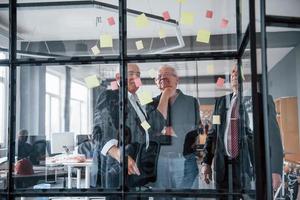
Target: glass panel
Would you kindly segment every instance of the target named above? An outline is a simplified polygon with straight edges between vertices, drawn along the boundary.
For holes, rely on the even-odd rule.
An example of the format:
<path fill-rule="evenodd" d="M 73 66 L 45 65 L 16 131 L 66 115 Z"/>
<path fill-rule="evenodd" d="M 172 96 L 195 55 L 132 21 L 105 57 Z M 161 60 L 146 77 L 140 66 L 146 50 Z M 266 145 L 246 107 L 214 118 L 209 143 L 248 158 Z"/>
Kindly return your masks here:
<path fill-rule="evenodd" d="M 8 165 L 7 161 L 8 151 L 8 107 L 9 101 L 8 97 L 9 91 L 9 72 L 8 67 L 4 66 L 0 66 L 0 190 L 6 188 L 7 179 Z"/>
<path fill-rule="evenodd" d="M 105 200 L 105 197 L 100 197 L 102 196 L 96 197 L 65 197 L 53 197 L 55 196 L 48 197 L 44 197 L 40 196 L 42 197 L 18 197 L 14 199 L 17 200 L 51 200 L 49 199 L 54 200 L 88 200 L 86 199 L 93 200 Z M 38 189 L 47 189 L 48 185 L 45 184 L 41 184 L 36 187 Z M 121 199 L 120 195 L 119 197 L 118 195 L 117 199 Z"/>
<path fill-rule="evenodd" d="M 266 0 L 266 13 L 270 15 L 288 16 L 295 17 L 300 17 L 300 12 L 299 14 L 300 6 L 300 2 L 297 0 L 290 0 L 287 2 L 289 3 L 278 0 Z"/>
<path fill-rule="evenodd" d="M 18 27 L 19 36 L 18 41 L 20 44 L 18 48 L 21 52 L 18 54 L 22 56 L 40 58 L 68 56 L 66 57 L 81 56 L 98 56 L 118 54 L 119 50 L 119 44 L 118 40 L 119 36 L 118 29 L 118 6 L 110 1 L 105 4 L 99 1 L 62 3 L 62 1 L 49 1 L 53 4 L 49 5 L 47 2 L 25 1 L 19 0 L 18 3 L 22 2 L 24 6 L 19 6 L 17 11 Z M 52 19 L 50 24 L 48 19 Z M 32 2 L 36 3 L 27 5 Z"/>
<path fill-rule="evenodd" d="M 127 15 L 127 27 L 128 31 L 127 50 L 129 54 L 143 54 L 164 53 L 187 52 L 235 50 L 236 50 L 236 9 L 235 2 L 226 0 L 218 3 L 209 1 L 202 2 L 194 1 L 161 1 L 157 0 L 137 2 L 136 0 L 129 0 L 127 4 L 129 9 Z"/>
<path fill-rule="evenodd" d="M 299 69 L 300 63 L 300 40 L 300 29 L 283 29 L 271 27 L 267 27 L 267 48 L 268 84 L 269 98 L 268 102 L 270 107 L 269 114 L 269 120 L 275 121 L 275 125 L 269 127 L 270 141 L 271 149 L 271 163 L 272 171 L 277 177 L 273 178 L 273 184 L 279 185 L 277 180 L 280 180 L 280 174 L 282 174 L 282 163 L 281 156 L 276 156 L 282 154 L 281 143 L 282 142 L 284 150 L 284 162 L 285 160 L 284 175 L 286 195 L 291 199 L 295 199 L 299 198 L 297 186 L 297 175 L 299 178 L 300 160 L 300 144 L 299 121 L 299 115 L 300 111 L 299 106 L 300 85 L 299 80 L 300 73 Z M 273 158 L 272 155 L 277 155 Z"/>
<path fill-rule="evenodd" d="M 245 0 L 240 0 L 241 14 L 242 33 L 245 33 L 248 25 L 249 25 L 249 1 Z"/>
<path fill-rule="evenodd" d="M 111 126 L 119 127 L 118 120 L 112 121 L 108 114 L 114 112 L 115 110 L 109 110 L 110 104 L 101 104 L 104 99 L 109 98 L 101 95 L 106 89 L 111 87 L 110 82 L 115 80 L 114 74 L 119 64 L 108 64 L 102 65 L 94 64 L 92 65 L 60 66 L 20 66 L 17 70 L 17 96 L 16 143 L 17 145 L 14 178 L 15 178 L 15 188 L 39 188 L 39 184 L 50 184 L 50 188 L 79 188 L 102 187 L 100 174 L 101 168 L 101 164 L 105 165 L 106 160 L 101 163 L 101 159 L 105 156 L 101 156 L 102 145 L 101 140 L 104 128 L 112 130 Z M 118 114 L 118 100 L 113 103 L 115 103 L 116 114 Z M 71 88 L 72 82 L 76 82 L 75 87 Z M 48 74 L 52 74 L 55 78 L 49 78 Z M 61 84 L 53 83 L 53 79 Z M 51 88 L 52 93 L 46 89 Z"/>
<path fill-rule="evenodd" d="M 8 0 L 4 0 L 0 2 L 0 61 L 3 59 L 8 59 L 9 55 L 8 56 L 9 46 L 9 17 Z"/>

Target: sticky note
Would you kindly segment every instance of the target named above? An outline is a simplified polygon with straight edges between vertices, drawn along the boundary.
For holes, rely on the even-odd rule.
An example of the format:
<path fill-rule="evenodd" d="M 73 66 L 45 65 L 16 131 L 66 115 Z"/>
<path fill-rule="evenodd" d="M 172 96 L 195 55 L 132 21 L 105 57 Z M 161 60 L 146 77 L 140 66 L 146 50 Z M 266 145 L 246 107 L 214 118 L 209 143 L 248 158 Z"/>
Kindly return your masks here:
<path fill-rule="evenodd" d="M 138 28 L 144 28 L 148 26 L 149 25 L 149 21 L 147 17 L 143 12 L 141 15 L 137 16 L 135 20 L 136 26 Z"/>
<path fill-rule="evenodd" d="M 213 124 L 220 124 L 220 116 L 218 115 L 213 115 Z"/>
<path fill-rule="evenodd" d="M 166 33 L 164 29 L 162 28 L 160 28 L 159 33 L 159 38 L 162 39 L 166 37 Z"/>
<path fill-rule="evenodd" d="M 206 66 L 207 69 L 207 73 L 210 74 L 214 74 L 214 66 L 211 64 L 210 64 Z"/>
<path fill-rule="evenodd" d="M 111 26 L 115 25 L 115 21 L 113 17 L 109 17 L 108 19 L 107 17 L 108 24 Z"/>
<path fill-rule="evenodd" d="M 157 74 L 157 72 L 152 68 L 148 71 L 148 75 L 152 78 L 155 78 Z"/>
<path fill-rule="evenodd" d="M 229 21 L 227 19 L 223 18 L 220 25 L 222 29 L 223 28 L 227 28 Z"/>
<path fill-rule="evenodd" d="M 91 50 L 95 56 L 99 54 L 100 54 L 100 50 L 99 49 L 96 44 L 95 46 L 91 48 Z"/>
<path fill-rule="evenodd" d="M 153 101 L 152 99 L 152 95 L 151 92 L 143 90 L 139 91 L 138 90 L 137 95 L 139 100 L 141 104 L 141 105 L 145 105 Z"/>
<path fill-rule="evenodd" d="M 138 50 L 144 49 L 144 48 L 142 40 L 140 40 L 136 42 L 137 51 Z"/>
<path fill-rule="evenodd" d="M 100 85 L 100 81 L 98 79 L 96 75 L 93 75 L 89 76 L 85 78 L 84 79 L 86 84 L 88 88 L 92 88 L 96 87 Z"/>
<path fill-rule="evenodd" d="M 217 87 L 223 87 L 225 81 L 226 80 L 220 77 L 218 78 L 216 83 Z"/>
<path fill-rule="evenodd" d="M 207 10 L 206 13 L 206 18 L 212 18 L 213 16 L 213 11 L 211 10 Z"/>
<path fill-rule="evenodd" d="M 194 14 L 189 12 L 182 12 L 181 15 L 180 23 L 186 25 L 193 25 L 194 23 Z"/>
<path fill-rule="evenodd" d="M 118 85 L 117 81 L 113 81 L 109 84 L 111 85 L 111 90 L 117 90 L 118 89 Z"/>
<path fill-rule="evenodd" d="M 242 65 L 240 69 L 241 69 L 241 76 L 244 81 L 245 81 L 244 71 L 244 67 Z"/>
<path fill-rule="evenodd" d="M 197 34 L 197 36 L 196 41 L 198 42 L 209 43 L 210 39 L 211 32 L 208 31 L 204 29 L 200 29 Z"/>
<path fill-rule="evenodd" d="M 103 48 L 107 47 L 111 47 L 113 46 L 112 37 L 111 35 L 101 35 L 100 38 L 100 47 Z"/>
<path fill-rule="evenodd" d="M 167 11 L 166 11 L 162 13 L 162 15 L 165 21 L 169 20 L 170 18 L 169 12 Z"/>
<path fill-rule="evenodd" d="M 138 87 L 142 86 L 142 83 L 140 78 L 135 78 L 134 80 L 136 87 Z"/>
<path fill-rule="evenodd" d="M 177 0 L 178 3 L 185 3 L 187 1 L 185 0 Z"/>
<path fill-rule="evenodd" d="M 141 125 L 144 129 L 146 131 L 151 127 L 147 121 L 143 121 L 141 124 Z"/>

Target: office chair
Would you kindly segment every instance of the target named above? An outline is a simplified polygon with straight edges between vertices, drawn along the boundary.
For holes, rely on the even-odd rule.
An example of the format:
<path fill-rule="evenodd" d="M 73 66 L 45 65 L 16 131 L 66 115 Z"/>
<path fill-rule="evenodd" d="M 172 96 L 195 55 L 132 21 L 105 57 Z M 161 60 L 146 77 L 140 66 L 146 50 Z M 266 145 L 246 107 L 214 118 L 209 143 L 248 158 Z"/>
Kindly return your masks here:
<path fill-rule="evenodd" d="M 32 152 L 30 156 L 30 159 L 33 165 L 39 165 L 41 160 L 45 161 L 46 154 L 46 150 L 47 144 L 46 140 L 39 140 L 35 142 L 34 143 L 32 146 Z"/>

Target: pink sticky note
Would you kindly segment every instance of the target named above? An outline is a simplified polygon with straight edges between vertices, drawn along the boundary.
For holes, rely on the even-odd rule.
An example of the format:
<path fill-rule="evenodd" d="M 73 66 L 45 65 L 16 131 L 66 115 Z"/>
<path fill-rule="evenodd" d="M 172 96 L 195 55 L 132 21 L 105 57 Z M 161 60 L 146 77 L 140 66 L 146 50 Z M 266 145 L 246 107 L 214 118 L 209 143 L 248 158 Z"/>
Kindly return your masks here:
<path fill-rule="evenodd" d="M 142 83 L 140 78 L 138 78 L 134 79 L 134 80 L 136 87 L 138 87 L 142 86 Z"/>
<path fill-rule="evenodd" d="M 206 13 L 206 18 L 212 18 L 213 16 L 213 11 L 211 10 L 207 10 Z"/>
<path fill-rule="evenodd" d="M 168 11 L 164 11 L 166 12 L 162 12 L 164 13 L 162 14 L 165 21 L 169 20 L 170 18 L 169 12 Z"/>
<path fill-rule="evenodd" d="M 227 19 L 223 18 L 221 22 L 221 26 L 220 24 L 221 28 L 226 28 L 228 25 L 229 21 Z"/>
<path fill-rule="evenodd" d="M 115 25 L 115 21 L 113 17 L 109 17 L 108 19 L 107 17 L 108 24 L 112 26 Z"/>
<path fill-rule="evenodd" d="M 224 79 L 220 77 L 219 77 L 216 84 L 218 88 L 219 87 L 223 87 L 225 80 L 226 79 Z"/>
<path fill-rule="evenodd" d="M 117 90 L 118 88 L 118 86 L 117 81 L 113 81 L 109 84 L 111 84 L 111 89 L 113 90 Z"/>

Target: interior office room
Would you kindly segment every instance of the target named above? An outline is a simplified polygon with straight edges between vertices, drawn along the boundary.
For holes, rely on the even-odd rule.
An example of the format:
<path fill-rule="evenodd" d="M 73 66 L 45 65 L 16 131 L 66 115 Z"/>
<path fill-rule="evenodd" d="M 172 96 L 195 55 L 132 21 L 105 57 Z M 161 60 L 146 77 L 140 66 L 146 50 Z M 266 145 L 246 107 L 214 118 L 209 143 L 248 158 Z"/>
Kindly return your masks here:
<path fill-rule="evenodd" d="M 277 0 L 237 1 L 225 0 L 122 0 L 68 1 L 58 0 L 2 0 L 0 7 L 0 199 L 236 199 L 300 199 L 300 133 L 299 129 L 300 115 L 300 80 L 300 2 L 296 0 L 282 1 Z M 233 135 L 228 136 L 236 124 L 238 155 L 234 156 Z M 237 116 L 231 117 L 235 106 L 233 99 L 238 103 Z"/>

